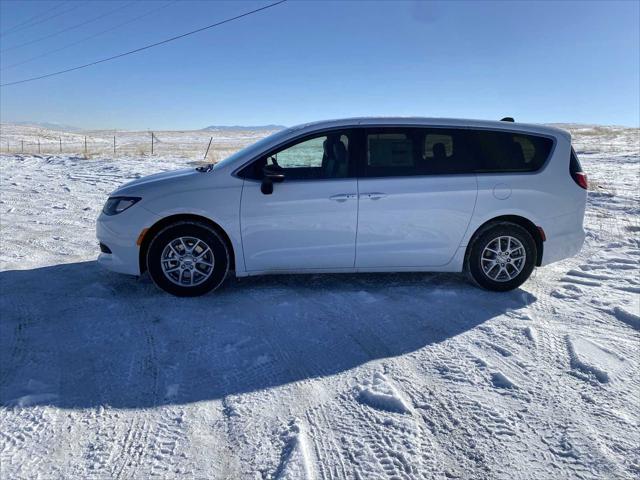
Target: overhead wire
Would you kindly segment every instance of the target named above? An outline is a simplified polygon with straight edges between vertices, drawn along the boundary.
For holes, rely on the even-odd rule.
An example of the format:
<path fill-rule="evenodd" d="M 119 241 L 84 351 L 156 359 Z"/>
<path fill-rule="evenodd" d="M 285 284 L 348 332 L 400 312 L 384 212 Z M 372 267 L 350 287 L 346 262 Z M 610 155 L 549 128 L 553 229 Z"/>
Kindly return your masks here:
<path fill-rule="evenodd" d="M 83 4 L 78 3 L 73 5 L 69 8 L 59 12 L 55 14 L 42 19 L 38 21 L 33 22 L 17 30 L 8 31 L 3 33 L 2 36 L 6 36 L 8 34 L 27 29 L 40 24 L 47 22 L 56 18 L 77 8 Z"/>
<path fill-rule="evenodd" d="M 6 83 L 0 84 L 0 87 L 4 87 L 14 85 L 30 82 L 86 68 L 92 66 L 110 61 L 130 55 L 168 43 L 204 31 L 271 8 L 286 2 L 288 0 L 280 0 L 270 4 L 223 20 L 173 37 L 138 48 L 102 59 L 85 64 L 51 73 Z"/>
<path fill-rule="evenodd" d="M 13 50 L 36 43 L 43 41 L 69 31 L 77 29 L 106 17 L 123 9 L 136 2 L 131 1 L 114 9 L 112 9 L 97 16 L 74 25 L 67 27 L 63 29 L 29 41 L 0 50 L 0 54 L 8 51 Z"/>
<path fill-rule="evenodd" d="M 8 70 L 17 66 L 25 64 L 41 58 L 47 57 L 51 54 L 59 52 L 97 37 L 104 34 L 115 30 L 143 18 L 151 15 L 177 2 L 179 0 L 171 0 L 155 9 L 143 13 L 126 21 L 113 26 L 109 28 L 93 34 L 55 49 L 44 52 L 40 54 L 18 62 L 1 67 L 0 71 Z"/>
<path fill-rule="evenodd" d="M 46 15 L 50 12 L 58 8 L 68 2 L 62 2 L 56 4 L 48 9 L 38 14 L 32 16 L 27 19 L 0 33 L 0 37 L 7 34 L 17 30 L 19 31 L 22 26 L 32 22 Z"/>

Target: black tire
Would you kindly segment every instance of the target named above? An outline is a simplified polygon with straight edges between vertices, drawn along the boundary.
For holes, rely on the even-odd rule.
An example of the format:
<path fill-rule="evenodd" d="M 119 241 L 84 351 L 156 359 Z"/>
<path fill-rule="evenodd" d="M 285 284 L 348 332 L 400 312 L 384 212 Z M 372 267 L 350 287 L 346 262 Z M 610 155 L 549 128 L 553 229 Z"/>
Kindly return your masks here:
<path fill-rule="evenodd" d="M 513 290 L 523 284 L 530 276 L 534 268 L 537 256 L 537 250 L 535 242 L 530 233 L 519 225 L 508 222 L 502 222 L 488 225 L 477 234 L 472 241 L 470 250 L 467 259 L 467 270 L 474 282 L 481 287 L 488 290 L 501 292 Z M 482 267 L 482 255 L 485 248 L 498 238 L 508 236 L 515 238 L 522 244 L 526 254 L 521 271 L 513 278 L 509 280 L 496 280 L 487 275 Z M 512 268 L 510 272 L 512 275 L 516 270 Z"/>
<path fill-rule="evenodd" d="M 182 297 L 199 296 L 209 292 L 219 287 L 226 277 L 229 266 L 229 253 L 225 241 L 211 228 L 198 222 L 182 221 L 168 226 L 158 232 L 152 240 L 148 248 L 146 261 L 149 274 L 156 286 L 173 295 Z M 179 285 L 170 280 L 163 270 L 161 257 L 165 247 L 173 241 L 181 237 L 191 237 L 202 241 L 210 248 L 213 255 L 213 270 L 208 278 L 201 283 L 193 286 L 185 285 Z"/>

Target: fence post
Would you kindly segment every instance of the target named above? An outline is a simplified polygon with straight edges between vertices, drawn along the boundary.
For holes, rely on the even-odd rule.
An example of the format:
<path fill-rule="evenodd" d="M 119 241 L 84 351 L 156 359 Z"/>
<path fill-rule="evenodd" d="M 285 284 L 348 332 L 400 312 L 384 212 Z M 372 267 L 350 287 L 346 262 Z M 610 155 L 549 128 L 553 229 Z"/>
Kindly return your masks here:
<path fill-rule="evenodd" d="M 59 150 L 61 154 L 62 152 L 62 145 L 61 136 L 59 139 L 59 148 L 60 146 Z"/>
<path fill-rule="evenodd" d="M 38 137 L 38 152 L 40 155 L 41 151 L 40 139 Z"/>
<path fill-rule="evenodd" d="M 84 151 L 86 157 L 87 154 L 87 139 L 85 135 L 84 140 Z"/>
<path fill-rule="evenodd" d="M 154 153 L 154 134 L 155 133 L 151 132 L 151 155 L 155 154 Z"/>
<path fill-rule="evenodd" d="M 116 154 L 116 137 L 114 134 L 113 141 L 113 153 L 115 157 Z"/>
<path fill-rule="evenodd" d="M 206 160 L 208 153 L 212 142 L 212 138 L 214 137 L 210 137 L 210 140 L 207 147 L 205 155 L 203 159 L 204 160 Z"/>

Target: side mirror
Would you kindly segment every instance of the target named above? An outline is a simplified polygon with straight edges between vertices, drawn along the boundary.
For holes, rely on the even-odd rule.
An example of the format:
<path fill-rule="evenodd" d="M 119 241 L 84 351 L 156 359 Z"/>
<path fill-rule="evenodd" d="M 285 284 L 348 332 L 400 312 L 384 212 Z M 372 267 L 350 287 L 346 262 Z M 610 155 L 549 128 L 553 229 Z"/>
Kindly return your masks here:
<path fill-rule="evenodd" d="M 264 175 L 261 186 L 261 192 L 266 195 L 269 195 L 273 193 L 273 184 L 274 182 L 278 183 L 284 181 L 285 175 L 282 169 L 275 168 L 270 165 L 263 167 L 263 175 Z"/>

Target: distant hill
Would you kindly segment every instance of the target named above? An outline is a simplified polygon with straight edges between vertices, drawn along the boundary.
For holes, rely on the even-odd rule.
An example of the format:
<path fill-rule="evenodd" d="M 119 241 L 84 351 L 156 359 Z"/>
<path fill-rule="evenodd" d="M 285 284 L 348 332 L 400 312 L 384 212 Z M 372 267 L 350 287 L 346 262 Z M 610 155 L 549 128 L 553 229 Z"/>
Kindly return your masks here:
<path fill-rule="evenodd" d="M 61 131 L 68 132 L 77 132 L 82 131 L 82 129 L 74 126 L 65 125 L 61 124 L 46 122 L 39 122 L 24 121 L 20 122 L 9 122 L 14 125 L 29 126 L 43 128 L 51 130 Z"/>
<path fill-rule="evenodd" d="M 213 125 L 204 128 L 201 130 L 210 131 L 245 131 L 268 130 L 281 130 L 287 127 L 280 125 L 272 125 L 250 126 L 225 126 Z"/>

